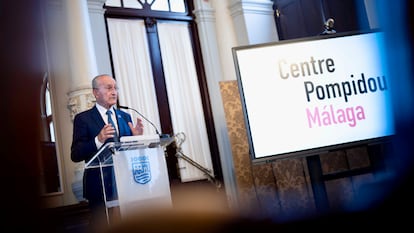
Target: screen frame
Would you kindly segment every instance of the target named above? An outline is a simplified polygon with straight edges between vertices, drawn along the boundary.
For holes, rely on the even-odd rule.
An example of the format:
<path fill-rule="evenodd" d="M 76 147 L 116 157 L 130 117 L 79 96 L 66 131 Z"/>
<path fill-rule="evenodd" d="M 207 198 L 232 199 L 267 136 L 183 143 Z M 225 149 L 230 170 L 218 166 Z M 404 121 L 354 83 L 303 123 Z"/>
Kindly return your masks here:
<path fill-rule="evenodd" d="M 391 141 L 395 134 L 388 136 L 375 137 L 367 139 L 347 142 L 300 150 L 260 157 L 256 157 L 255 152 L 252 135 L 243 87 L 242 79 L 238 59 L 238 51 L 249 49 L 261 48 L 268 46 L 275 46 L 320 40 L 326 40 L 334 38 L 352 36 L 371 33 L 383 32 L 379 30 L 366 30 L 364 31 L 352 31 L 343 33 L 339 33 L 302 38 L 279 41 L 275 42 L 233 47 L 232 52 L 236 71 L 237 81 L 242 108 L 244 121 L 246 130 L 249 147 L 249 155 L 253 163 L 265 163 L 280 159 L 303 157 L 327 153 L 332 151 L 341 150 L 354 147 L 366 145 L 372 145 L 386 143 Z"/>

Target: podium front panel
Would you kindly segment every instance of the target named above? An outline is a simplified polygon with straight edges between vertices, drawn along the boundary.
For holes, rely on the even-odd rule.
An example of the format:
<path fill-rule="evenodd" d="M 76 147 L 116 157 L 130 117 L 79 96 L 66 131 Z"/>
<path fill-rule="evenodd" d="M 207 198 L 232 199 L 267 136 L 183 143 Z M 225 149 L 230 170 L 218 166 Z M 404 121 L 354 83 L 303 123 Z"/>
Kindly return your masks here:
<path fill-rule="evenodd" d="M 121 217 L 131 213 L 137 213 L 141 211 L 144 211 L 148 208 L 168 208 L 172 206 L 171 195 L 167 167 L 163 149 L 161 146 L 152 148 L 146 147 L 132 150 L 116 151 L 113 157 L 113 162 L 115 173 Z"/>

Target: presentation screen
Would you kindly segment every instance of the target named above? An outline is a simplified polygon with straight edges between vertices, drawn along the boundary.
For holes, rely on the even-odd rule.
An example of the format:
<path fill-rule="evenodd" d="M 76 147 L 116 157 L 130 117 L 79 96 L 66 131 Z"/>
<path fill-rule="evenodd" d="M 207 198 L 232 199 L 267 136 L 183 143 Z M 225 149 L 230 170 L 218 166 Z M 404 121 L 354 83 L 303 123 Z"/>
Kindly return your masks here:
<path fill-rule="evenodd" d="M 383 32 L 374 32 L 339 34 L 324 37 L 320 36 L 299 40 L 290 40 L 273 43 L 236 47 L 232 50 L 237 74 L 237 78 L 252 160 L 262 160 L 284 158 L 288 156 L 312 154 L 362 143 L 368 143 L 387 138 L 395 133 L 391 97 L 391 90 L 383 48 L 384 38 Z"/>

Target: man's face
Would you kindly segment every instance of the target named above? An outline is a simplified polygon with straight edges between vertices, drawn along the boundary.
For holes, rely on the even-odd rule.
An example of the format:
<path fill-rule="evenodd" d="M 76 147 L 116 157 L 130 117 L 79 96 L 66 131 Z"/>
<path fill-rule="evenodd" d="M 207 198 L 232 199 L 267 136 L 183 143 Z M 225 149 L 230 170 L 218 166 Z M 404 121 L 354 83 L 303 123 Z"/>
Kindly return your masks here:
<path fill-rule="evenodd" d="M 111 77 L 107 76 L 103 76 L 98 79 L 98 84 L 96 89 L 93 89 L 94 96 L 95 96 L 97 103 L 103 106 L 108 109 L 108 108 L 117 103 L 118 90 L 116 85 L 116 81 Z"/>

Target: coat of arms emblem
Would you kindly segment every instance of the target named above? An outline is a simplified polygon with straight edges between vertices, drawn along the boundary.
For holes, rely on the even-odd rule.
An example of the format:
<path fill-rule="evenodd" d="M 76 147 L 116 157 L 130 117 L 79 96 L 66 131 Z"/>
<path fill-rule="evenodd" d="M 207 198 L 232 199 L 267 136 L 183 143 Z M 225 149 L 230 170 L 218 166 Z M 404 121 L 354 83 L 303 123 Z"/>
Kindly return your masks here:
<path fill-rule="evenodd" d="M 144 184 L 148 183 L 151 179 L 151 173 L 149 160 L 147 155 L 142 155 L 133 159 L 132 166 L 132 171 L 135 183 Z"/>

